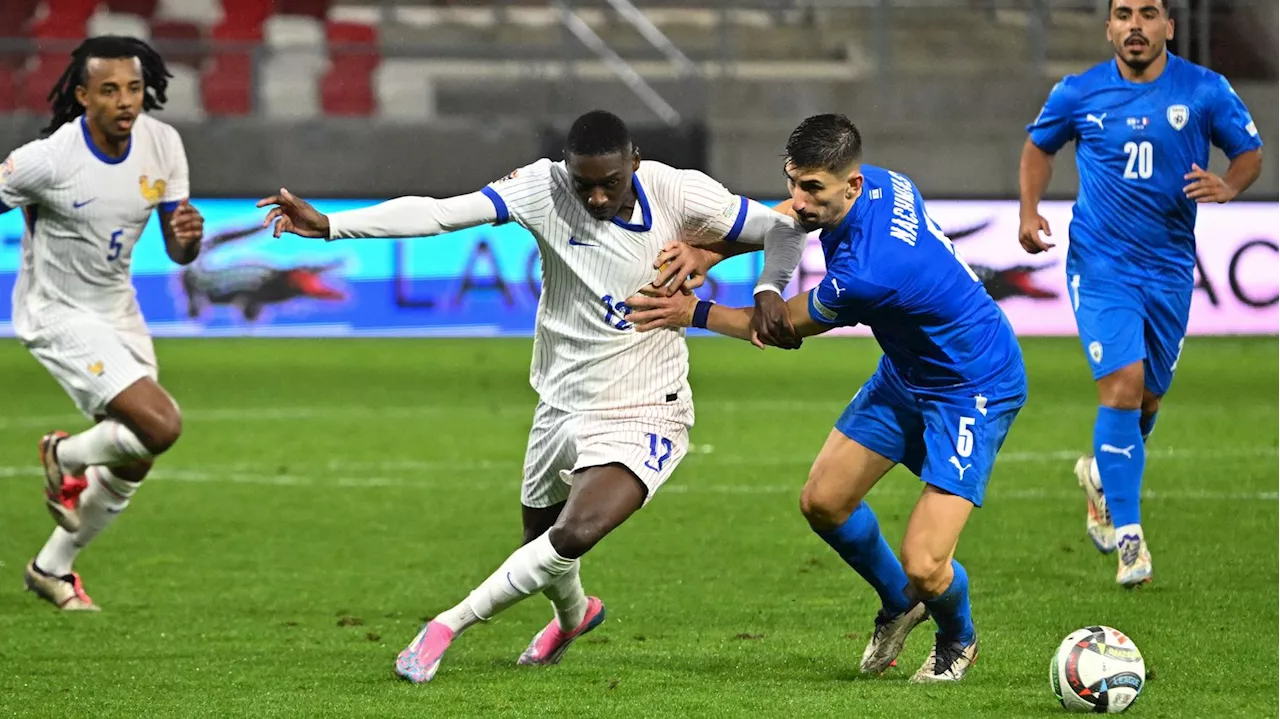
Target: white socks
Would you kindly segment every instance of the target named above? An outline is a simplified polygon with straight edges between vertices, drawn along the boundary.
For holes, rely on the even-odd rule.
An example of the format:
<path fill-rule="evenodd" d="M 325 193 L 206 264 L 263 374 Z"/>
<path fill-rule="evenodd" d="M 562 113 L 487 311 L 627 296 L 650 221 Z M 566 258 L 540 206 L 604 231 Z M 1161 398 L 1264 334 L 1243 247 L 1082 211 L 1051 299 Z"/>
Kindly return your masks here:
<path fill-rule="evenodd" d="M 73 563 L 79 551 L 115 520 L 128 504 L 139 484 L 118 478 L 107 467 L 93 466 L 84 471 L 89 484 L 79 498 L 80 529 L 74 535 L 58 526 L 37 556 L 34 564 L 43 571 L 54 576 L 63 576 L 71 572 Z"/>
<path fill-rule="evenodd" d="M 585 617 L 588 603 L 580 579 L 580 560 L 574 560 L 570 569 L 553 583 L 543 590 L 543 594 L 552 602 L 558 623 L 562 631 L 569 632 L 577 628 Z"/>
<path fill-rule="evenodd" d="M 57 451 L 58 459 L 64 470 L 73 475 L 81 473 L 85 467 L 96 465 L 118 465 L 141 459 L 149 459 L 153 456 L 132 431 L 116 420 L 108 419 L 85 431 L 58 442 Z"/>
<path fill-rule="evenodd" d="M 561 557 L 551 545 L 548 532 L 518 549 L 488 578 L 460 604 L 434 618 L 449 627 L 456 635 L 477 622 L 489 619 L 508 607 L 547 588 L 576 567 L 578 561 Z"/>

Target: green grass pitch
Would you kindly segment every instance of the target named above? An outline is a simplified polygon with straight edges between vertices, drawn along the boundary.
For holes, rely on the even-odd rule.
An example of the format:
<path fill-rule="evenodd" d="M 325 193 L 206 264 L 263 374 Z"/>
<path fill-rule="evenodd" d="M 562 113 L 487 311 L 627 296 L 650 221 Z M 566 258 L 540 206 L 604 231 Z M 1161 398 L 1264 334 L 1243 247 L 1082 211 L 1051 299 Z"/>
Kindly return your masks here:
<path fill-rule="evenodd" d="M 0 348 L 0 716 L 194 716 L 708 716 L 1031 717 L 1060 715 L 1047 678 L 1050 653 L 1069 631 L 1095 622 L 1115 626 L 1134 638 L 1154 675 L 1130 715 L 1146 717 L 1275 716 L 1277 679 L 1277 339 L 1190 338 L 1150 449 L 1143 516 L 1155 560 L 1155 585 L 1132 593 L 1114 585 L 1115 560 L 1098 555 L 1084 534 L 1084 504 L 1071 472 L 1073 457 L 1089 446 L 1096 402 L 1077 340 L 1025 340 L 1032 389 L 991 480 L 986 507 L 974 515 L 957 551 L 970 573 L 982 655 L 968 679 L 956 686 L 924 687 L 906 682 L 928 652 L 929 630 L 913 634 L 898 668 L 878 680 L 855 672 L 876 608 L 873 592 L 806 528 L 796 503 L 810 463 L 834 420 L 879 357 L 872 341 L 851 339 L 811 340 L 800 352 L 757 352 L 741 342 L 691 340 L 698 422 L 692 433 L 694 452 L 650 505 L 585 559 L 584 586 L 605 600 L 610 618 L 550 669 L 516 668 L 515 658 L 552 614 L 541 597 L 525 602 L 455 642 L 434 683 L 417 687 L 393 679 L 392 662 L 426 617 L 453 604 L 497 566 L 519 540 L 519 470 L 535 399 L 527 384 L 528 340 L 207 340 L 158 342 L 163 382 L 184 407 L 186 434 L 136 496 L 127 513 L 76 564 L 103 613 L 65 616 L 21 591 L 21 571 L 53 526 L 42 505 L 35 446 L 43 431 L 85 427 L 52 379 L 13 341 Z M 897 469 L 868 497 L 896 546 L 920 482 Z"/>

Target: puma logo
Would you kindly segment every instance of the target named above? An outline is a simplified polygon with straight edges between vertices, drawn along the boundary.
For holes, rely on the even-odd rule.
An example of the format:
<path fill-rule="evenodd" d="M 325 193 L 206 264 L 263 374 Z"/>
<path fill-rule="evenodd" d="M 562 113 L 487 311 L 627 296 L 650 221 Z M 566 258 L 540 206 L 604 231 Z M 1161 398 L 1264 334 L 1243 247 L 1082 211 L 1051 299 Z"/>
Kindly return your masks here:
<path fill-rule="evenodd" d="M 972 463 L 962 466 L 957 456 L 950 456 L 949 462 L 959 471 L 959 480 L 963 482 L 965 472 L 972 467 Z"/>
<path fill-rule="evenodd" d="M 1135 445 L 1130 445 L 1126 447 L 1122 448 L 1109 444 L 1104 443 L 1100 447 L 1101 452 L 1124 455 L 1128 459 L 1132 459 L 1132 451 L 1135 447 Z"/>
<path fill-rule="evenodd" d="M 1103 122 L 1108 113 L 1103 113 L 1099 116 L 1090 113 L 1086 115 L 1086 120 L 1097 124 L 1099 128 L 1105 130 Z"/>

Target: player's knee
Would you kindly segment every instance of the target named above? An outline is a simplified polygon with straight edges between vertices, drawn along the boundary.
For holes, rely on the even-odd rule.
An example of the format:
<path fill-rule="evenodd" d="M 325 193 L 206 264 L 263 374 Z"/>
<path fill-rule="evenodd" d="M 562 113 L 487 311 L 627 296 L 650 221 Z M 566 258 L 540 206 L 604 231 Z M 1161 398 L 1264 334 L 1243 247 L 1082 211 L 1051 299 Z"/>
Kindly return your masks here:
<path fill-rule="evenodd" d="M 839 493 L 831 490 L 831 484 L 819 474 L 820 470 L 815 467 L 801 493 L 800 500 L 800 511 L 814 530 L 823 531 L 836 528 L 844 524 L 852 513 L 853 507 L 849 506 L 848 500 Z"/>
<path fill-rule="evenodd" d="M 152 462 L 148 460 L 140 460 L 124 465 L 116 466 L 111 468 L 111 473 L 123 480 L 136 483 L 143 481 L 153 466 Z"/>
<path fill-rule="evenodd" d="M 916 596 L 928 598 L 938 596 L 946 590 L 949 583 L 950 560 L 948 556 L 936 556 L 925 548 L 915 547 L 908 544 L 903 547 L 902 564 L 910 585 Z"/>
<path fill-rule="evenodd" d="M 589 518 L 557 522 L 549 531 L 549 539 L 553 548 L 560 556 L 570 559 L 574 559 L 582 556 L 598 543 L 609 530 L 602 521 L 596 521 Z"/>
<path fill-rule="evenodd" d="M 1141 410 L 1143 415 L 1150 416 L 1159 412 L 1161 401 L 1161 397 L 1154 394 L 1148 390 L 1144 392 L 1142 400 Z"/>
<path fill-rule="evenodd" d="M 1099 401 L 1103 406 L 1126 410 L 1138 409 L 1142 406 L 1146 391 L 1144 386 L 1145 374 L 1142 362 L 1135 362 L 1112 373 L 1098 380 Z"/>
<path fill-rule="evenodd" d="M 135 419 L 137 433 L 139 439 L 152 455 L 160 455 L 169 449 L 178 441 L 182 431 L 182 417 L 176 406 L 171 403 L 159 403 Z"/>

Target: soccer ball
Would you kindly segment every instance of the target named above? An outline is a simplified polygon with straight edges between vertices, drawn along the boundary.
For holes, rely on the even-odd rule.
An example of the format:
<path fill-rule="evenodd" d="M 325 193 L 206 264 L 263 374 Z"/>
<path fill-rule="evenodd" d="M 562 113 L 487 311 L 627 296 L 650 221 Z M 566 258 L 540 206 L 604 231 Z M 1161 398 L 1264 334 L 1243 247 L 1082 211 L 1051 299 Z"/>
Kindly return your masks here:
<path fill-rule="evenodd" d="M 1052 658 L 1050 666 L 1050 679 L 1052 690 L 1064 708 L 1072 712 L 1123 713 L 1137 698 L 1145 683 L 1146 675 L 1143 657 L 1133 641 L 1117 630 L 1107 626 L 1091 626 L 1073 632 L 1064 639 Z"/>

